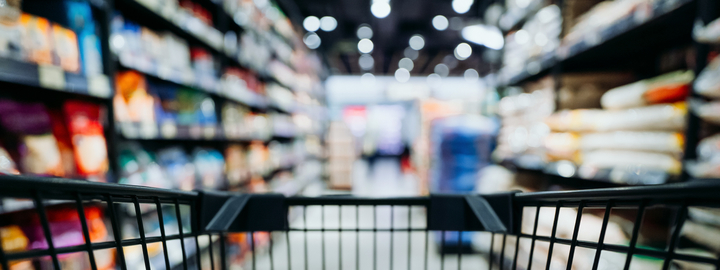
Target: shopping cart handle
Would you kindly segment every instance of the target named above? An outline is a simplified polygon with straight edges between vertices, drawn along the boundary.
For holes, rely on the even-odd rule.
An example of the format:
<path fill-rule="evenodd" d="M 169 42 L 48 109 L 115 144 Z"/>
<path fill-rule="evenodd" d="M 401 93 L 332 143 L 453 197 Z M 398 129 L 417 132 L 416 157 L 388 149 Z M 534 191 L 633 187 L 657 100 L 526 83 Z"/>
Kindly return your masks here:
<path fill-rule="evenodd" d="M 483 198 L 479 196 L 472 195 L 465 196 L 466 201 L 476 217 L 484 227 L 486 231 L 507 233 L 507 229 L 493 209 L 487 201 Z"/>
<path fill-rule="evenodd" d="M 240 232 L 286 230 L 287 208 L 283 194 L 245 194 L 225 192 L 205 191 L 199 191 L 201 198 L 198 225 L 204 232 Z"/>
<path fill-rule="evenodd" d="M 489 195 L 431 195 L 427 218 L 428 229 L 442 231 L 487 231 L 499 233 L 512 233 L 514 229 L 514 223 L 513 192 Z"/>
<path fill-rule="evenodd" d="M 240 194 L 229 198 L 218 211 L 210 222 L 205 228 L 206 231 L 215 232 L 223 232 L 227 231 L 250 199 L 250 195 L 246 194 Z"/>

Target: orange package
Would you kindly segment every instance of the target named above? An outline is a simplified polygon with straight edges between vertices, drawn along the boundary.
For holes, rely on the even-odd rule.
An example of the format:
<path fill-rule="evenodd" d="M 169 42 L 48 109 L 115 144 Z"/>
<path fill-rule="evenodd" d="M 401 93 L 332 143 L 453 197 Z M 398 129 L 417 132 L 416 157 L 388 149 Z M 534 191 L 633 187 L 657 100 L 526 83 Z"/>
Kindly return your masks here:
<path fill-rule="evenodd" d="M 72 72 L 80 72 L 80 59 L 77 35 L 71 30 L 56 24 L 52 24 L 52 32 L 55 55 L 57 56 L 57 64 L 67 71 Z"/>
<path fill-rule="evenodd" d="M 23 28 L 23 50 L 26 52 L 28 60 L 40 64 L 52 64 L 52 44 L 50 23 L 47 19 L 30 15 L 25 13 L 23 13 L 20 18 L 20 22 Z"/>
<path fill-rule="evenodd" d="M 116 76 L 116 94 L 113 100 L 115 117 L 118 122 L 131 122 L 154 121 L 154 105 L 155 99 L 147 91 L 147 84 L 145 78 L 142 74 L 134 71 L 127 71 L 123 72 L 118 72 Z"/>

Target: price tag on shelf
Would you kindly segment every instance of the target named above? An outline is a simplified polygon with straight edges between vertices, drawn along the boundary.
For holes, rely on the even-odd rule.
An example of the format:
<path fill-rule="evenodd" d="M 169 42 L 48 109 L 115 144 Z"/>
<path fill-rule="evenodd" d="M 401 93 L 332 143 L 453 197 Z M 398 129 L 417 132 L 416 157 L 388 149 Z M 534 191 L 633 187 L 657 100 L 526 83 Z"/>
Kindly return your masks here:
<path fill-rule="evenodd" d="M 161 124 L 160 128 L 160 132 L 162 137 L 168 139 L 176 138 L 178 133 L 177 125 L 174 122 L 170 121 L 166 121 Z"/>
<path fill-rule="evenodd" d="M 132 139 L 138 137 L 139 129 L 135 124 L 136 123 L 128 122 L 121 122 L 119 123 L 120 129 L 124 137 Z"/>
<path fill-rule="evenodd" d="M 189 128 L 189 137 L 193 139 L 198 139 L 202 137 L 202 133 L 203 131 L 201 126 L 199 125 L 190 125 Z"/>
<path fill-rule="evenodd" d="M 51 65 L 39 65 L 38 68 L 39 82 L 42 87 L 59 90 L 63 90 L 66 88 L 66 84 L 64 71 L 60 67 Z"/>
<path fill-rule="evenodd" d="M 141 138 L 148 139 L 152 139 L 157 137 L 158 135 L 158 129 L 157 125 L 153 122 L 150 121 L 140 122 L 139 137 Z"/>
<path fill-rule="evenodd" d="M 216 135 L 216 129 L 218 129 L 214 126 L 205 126 L 203 129 L 203 134 L 206 140 L 207 139 L 213 139 Z"/>
<path fill-rule="evenodd" d="M 103 74 L 98 74 L 100 75 L 95 75 L 87 78 L 88 82 L 88 93 L 94 96 L 103 97 L 107 98 L 111 96 L 111 92 L 110 83 L 108 77 Z"/>

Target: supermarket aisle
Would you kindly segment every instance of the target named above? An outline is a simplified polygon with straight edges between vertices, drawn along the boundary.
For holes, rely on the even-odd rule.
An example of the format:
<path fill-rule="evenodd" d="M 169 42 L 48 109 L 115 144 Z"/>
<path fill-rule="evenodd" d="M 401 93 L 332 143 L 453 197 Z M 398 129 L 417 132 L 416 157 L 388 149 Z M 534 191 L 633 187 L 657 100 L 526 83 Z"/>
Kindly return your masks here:
<path fill-rule="evenodd" d="M 420 207 L 391 206 L 342 206 L 312 206 L 305 209 L 299 207 L 291 208 L 291 228 L 296 229 L 288 234 L 275 232 L 272 253 L 274 269 L 424 269 L 427 262 L 428 269 L 441 269 L 441 256 L 439 252 L 440 235 L 436 233 L 427 233 L 422 230 L 407 231 L 406 228 L 423 229 L 426 225 L 424 209 Z M 415 189 L 412 178 L 401 174 L 397 160 L 391 159 L 379 159 L 371 170 L 367 171 L 367 165 L 360 162 L 356 164 L 354 196 L 414 196 Z M 487 264 L 486 257 L 475 254 L 463 254 L 460 267 L 458 267 L 458 255 L 446 255 L 444 269 L 485 269 Z M 269 251 L 258 251 L 256 269 L 271 269 Z M 357 228 L 364 230 L 376 228 L 383 231 L 365 231 L 355 232 Z M 316 231 L 322 228 L 332 230 L 343 229 L 352 231 Z M 250 258 L 247 262 L 246 269 L 252 269 L 252 262 Z M 398 231 L 389 232 L 390 228 Z M 310 231 L 304 232 L 305 227 Z"/>

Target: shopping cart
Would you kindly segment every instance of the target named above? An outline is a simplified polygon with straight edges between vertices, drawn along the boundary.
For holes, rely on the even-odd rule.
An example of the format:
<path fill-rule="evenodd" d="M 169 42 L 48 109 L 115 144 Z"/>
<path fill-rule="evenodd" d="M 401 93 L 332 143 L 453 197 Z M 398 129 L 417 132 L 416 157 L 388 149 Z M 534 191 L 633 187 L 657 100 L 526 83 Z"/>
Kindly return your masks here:
<path fill-rule="evenodd" d="M 720 269 L 720 260 L 716 257 L 679 252 L 683 224 L 691 219 L 695 208 L 716 208 L 720 206 L 720 182 L 699 181 L 653 186 L 570 191 L 482 195 L 444 195 L 408 198 L 358 198 L 341 196 L 323 197 L 287 197 L 271 194 L 244 194 L 213 192 L 189 192 L 134 186 L 18 176 L 0 176 L 0 198 L 29 199 L 33 207 L 23 211 L 37 215 L 45 245 L 18 250 L 0 249 L 0 266 L 5 270 L 24 262 L 38 267 L 38 260 L 45 260 L 49 269 L 61 269 L 65 255 L 81 252 L 87 254 L 88 269 L 99 269 L 97 251 L 115 250 L 115 268 L 127 269 L 132 256 L 125 254 L 129 248 L 141 248 L 139 259 L 146 269 L 228 269 L 240 253 L 246 267 L 253 269 L 426 269 L 430 268 L 503 269 L 577 268 L 578 249 L 590 250 L 593 254 L 585 264 L 593 269 L 603 268 L 601 258 L 604 254 L 621 254 L 621 260 L 616 260 L 618 268 L 629 269 L 638 258 L 659 260 L 663 270 L 692 263 Z M 442 247 L 453 243 L 445 237 L 449 231 L 459 234 L 485 232 L 489 246 L 483 254 L 488 264 L 469 265 L 463 262 L 463 252 L 445 251 Z M 71 206 L 76 212 L 82 227 L 83 243 L 69 246 L 58 245 L 57 230 L 49 219 L 48 209 Z M 644 217 L 659 207 L 672 210 L 665 218 L 671 221 L 664 249 L 641 246 L 638 241 Z M 88 221 L 85 212 L 88 205 L 104 204 L 112 236 L 103 241 L 92 241 L 92 221 Z M 631 216 L 629 242 L 622 244 L 608 242 L 605 238 L 612 228 L 608 225 L 616 210 L 618 215 Z M 153 206 L 159 217 L 164 217 L 163 211 L 174 209 L 176 232 L 169 232 L 167 218 L 158 218 L 160 235 L 147 235 L 147 206 Z M 587 212 L 602 220 L 598 240 L 590 241 L 578 236 L 584 219 L 588 219 Z M 121 226 L 130 216 L 135 224 L 138 237 L 127 237 Z M 239 233 L 248 236 L 247 247 L 232 247 L 229 243 Z M 543 235 L 538 228 L 543 219 L 553 220 L 550 235 Z M 0 227 L 7 227 L 18 221 L 4 213 L 0 215 Z M 439 265 L 429 265 L 428 259 L 437 250 L 441 250 Z M 563 209 L 572 209 L 576 213 L 570 222 L 561 218 Z M 563 264 L 558 267 L 553 250 L 564 249 Z M 572 234 L 567 238 L 557 232 L 559 226 L 570 226 Z M 148 248 L 162 246 L 161 254 L 153 259 Z M 433 231 L 438 231 L 440 248 L 434 248 Z M 266 243 L 261 247 L 258 232 L 265 232 Z M 318 243 L 309 243 L 308 236 L 319 237 Z M 129 209 L 136 211 L 134 216 L 120 213 Z M 542 209 L 550 209 L 554 215 L 544 215 Z M 423 241 L 417 241 L 410 235 L 420 235 Z M 179 247 L 182 257 L 171 250 Z M 279 252 L 278 245 L 284 245 L 285 252 Z M 537 250 L 540 245 L 545 246 L 541 255 Z M 538 257 L 543 257 L 544 263 L 536 264 Z M 179 256 L 181 260 L 176 264 L 172 261 Z M 450 257 L 458 263 L 448 263 Z M 379 219 L 378 214 L 390 217 Z"/>

